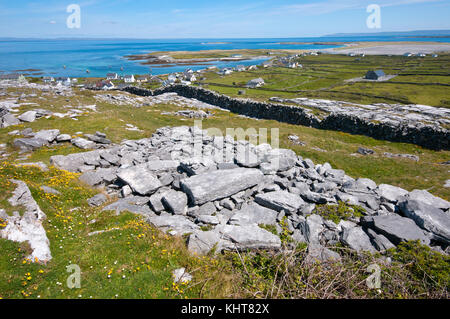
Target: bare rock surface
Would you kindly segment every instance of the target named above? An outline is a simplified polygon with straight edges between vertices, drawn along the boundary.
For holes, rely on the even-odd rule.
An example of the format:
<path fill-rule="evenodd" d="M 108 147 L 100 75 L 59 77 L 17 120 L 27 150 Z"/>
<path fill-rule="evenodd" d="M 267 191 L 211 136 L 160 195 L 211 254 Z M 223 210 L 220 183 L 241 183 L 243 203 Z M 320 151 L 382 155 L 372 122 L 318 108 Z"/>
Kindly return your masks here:
<path fill-rule="evenodd" d="M 128 211 L 143 215 L 149 223 L 172 235 L 186 235 L 189 251 L 204 255 L 213 249 L 217 251 L 228 250 L 281 249 L 279 233 L 287 233 L 296 242 L 306 242 L 309 246 L 310 260 L 339 261 L 338 254 L 329 248 L 340 243 L 358 252 L 384 251 L 408 240 L 418 240 L 437 249 L 445 250 L 450 239 L 449 210 L 450 206 L 448 202 L 425 191 L 415 190 L 411 192 L 396 186 L 384 184 L 379 185 L 367 178 L 354 179 L 328 163 L 316 164 L 309 159 L 304 159 L 290 150 L 273 148 L 269 144 L 253 145 L 244 141 L 236 141 L 230 136 L 209 136 L 207 132 L 196 127 L 161 127 L 151 137 L 138 140 L 125 140 L 119 145 L 106 145 L 101 149 L 65 156 L 52 156 L 51 163 L 59 168 L 81 173 L 80 179 L 91 186 L 103 188 L 108 196 L 120 198 L 103 209 L 118 212 Z M 316 209 L 321 205 L 331 208 L 340 201 L 359 206 L 364 217 L 356 217 L 352 208 L 346 208 L 351 217 L 336 224 Z"/>

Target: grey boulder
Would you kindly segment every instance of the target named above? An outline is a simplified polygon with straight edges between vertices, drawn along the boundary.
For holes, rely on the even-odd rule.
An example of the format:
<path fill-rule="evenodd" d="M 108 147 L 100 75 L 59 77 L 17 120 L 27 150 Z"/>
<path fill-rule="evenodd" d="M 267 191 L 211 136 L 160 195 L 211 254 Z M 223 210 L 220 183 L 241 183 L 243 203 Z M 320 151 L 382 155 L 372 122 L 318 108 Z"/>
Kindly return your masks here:
<path fill-rule="evenodd" d="M 236 168 L 237 169 L 223 170 L 218 170 L 199 175 L 195 175 L 180 182 L 182 190 L 187 193 L 192 203 L 196 205 L 203 204 L 207 202 L 225 198 L 261 183 L 264 175 L 258 169 Z"/>
<path fill-rule="evenodd" d="M 176 215 L 186 215 L 187 209 L 188 200 L 186 195 L 185 193 L 172 190 L 171 190 L 167 192 L 162 196 L 162 201 L 163 205 L 167 208 L 168 211 Z"/>
<path fill-rule="evenodd" d="M 278 212 L 259 205 L 253 202 L 249 204 L 244 204 L 241 209 L 237 211 L 229 220 L 229 224 L 238 225 L 258 224 L 259 225 L 273 225 L 277 224 L 277 218 Z"/>
<path fill-rule="evenodd" d="M 415 240 L 419 240 L 425 244 L 429 244 L 429 238 L 425 234 L 421 228 L 419 228 L 413 220 L 408 218 L 393 214 L 389 215 L 385 215 L 369 217 L 366 217 L 361 220 L 362 225 L 369 228 L 373 229 L 376 233 L 384 235 L 390 241 L 394 244 L 397 245 L 405 241 Z"/>
<path fill-rule="evenodd" d="M 347 228 L 343 230 L 341 237 L 341 242 L 343 243 L 352 249 L 358 252 L 364 251 L 375 252 L 375 249 L 371 243 L 369 236 L 359 227 L 354 227 L 350 228 Z"/>
<path fill-rule="evenodd" d="M 276 191 L 262 194 L 258 194 L 255 198 L 256 202 L 261 205 L 269 208 L 278 211 L 286 210 L 290 212 L 296 212 L 305 204 L 301 197 L 295 194 L 290 193 L 286 191 Z"/>
<path fill-rule="evenodd" d="M 118 172 L 117 176 L 124 182 L 130 186 L 133 190 L 135 192 L 142 195 L 148 195 L 154 193 L 158 188 L 162 187 L 162 185 L 155 175 L 148 169 L 146 164 L 143 164 L 124 169 Z"/>
<path fill-rule="evenodd" d="M 239 250 L 254 249 L 277 249 L 281 248 L 281 241 L 279 237 L 256 225 L 252 224 L 253 225 L 247 225 L 241 226 L 231 225 L 217 226 L 217 230 L 221 233 L 223 238 L 230 241 L 234 244 L 234 248 Z"/>
<path fill-rule="evenodd" d="M 450 215 L 440 209 L 420 201 L 414 200 L 409 199 L 399 203 L 399 207 L 403 214 L 408 217 L 415 221 L 418 226 L 428 231 L 433 233 L 437 239 L 443 241 L 448 244 L 450 241 Z"/>

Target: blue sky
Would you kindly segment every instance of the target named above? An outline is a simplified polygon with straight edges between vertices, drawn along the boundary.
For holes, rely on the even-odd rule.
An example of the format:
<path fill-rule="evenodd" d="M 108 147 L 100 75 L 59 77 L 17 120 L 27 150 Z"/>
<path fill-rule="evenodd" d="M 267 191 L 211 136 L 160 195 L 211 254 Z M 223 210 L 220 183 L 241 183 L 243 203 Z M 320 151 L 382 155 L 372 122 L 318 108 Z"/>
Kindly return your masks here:
<path fill-rule="evenodd" d="M 228 0 L 224 1 L 204 0 L 171 0 L 167 1 L 139 0 L 46 0 L 35 1 L 17 0 L 0 0 L 0 37 L 117 37 L 140 38 L 233 38 L 266 37 L 301 37 L 318 36 L 335 33 L 358 33 L 363 32 L 450 29 L 450 0 L 287 0 L 265 1 Z M 67 6 L 72 3 L 81 5 L 81 29 L 68 29 L 65 21 L 69 15 L 66 11 Z M 365 8 L 370 4 L 378 4 L 381 8 L 381 29 L 367 29 L 366 22 L 368 15 Z"/>

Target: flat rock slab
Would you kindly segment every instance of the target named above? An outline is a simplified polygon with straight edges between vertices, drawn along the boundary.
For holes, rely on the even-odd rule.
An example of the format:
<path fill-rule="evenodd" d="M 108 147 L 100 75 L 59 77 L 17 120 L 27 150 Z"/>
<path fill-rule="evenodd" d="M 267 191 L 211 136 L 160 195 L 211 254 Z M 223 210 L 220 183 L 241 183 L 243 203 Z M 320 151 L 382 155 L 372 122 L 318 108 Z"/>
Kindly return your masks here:
<path fill-rule="evenodd" d="M 405 190 L 399 187 L 394 186 L 386 184 L 380 184 L 376 190 L 378 194 L 381 198 L 382 199 L 388 202 L 393 202 L 393 203 L 397 202 L 399 198 L 408 194 L 408 191 Z"/>
<path fill-rule="evenodd" d="M 52 129 L 54 130 L 42 130 L 36 133 L 34 137 L 35 138 L 37 138 L 45 140 L 48 142 L 52 142 L 57 138 L 60 133 L 61 132 L 57 129 Z"/>
<path fill-rule="evenodd" d="M 192 203 L 196 205 L 200 205 L 207 202 L 225 198 L 233 195 L 241 191 L 254 186 L 262 182 L 264 175 L 259 169 L 235 168 L 237 169 L 223 170 L 217 170 L 215 171 L 193 176 L 187 179 L 181 181 L 182 190 L 187 193 Z"/>
<path fill-rule="evenodd" d="M 189 251 L 196 254 L 201 255 L 205 255 L 211 251 L 215 246 L 217 250 L 220 250 L 219 243 L 221 241 L 221 237 L 218 232 L 214 231 L 197 231 L 190 235 L 187 242 L 187 246 Z"/>
<path fill-rule="evenodd" d="M 118 215 L 123 212 L 127 211 L 133 213 L 142 215 L 147 216 L 155 216 L 154 212 L 150 209 L 148 205 L 137 205 L 132 202 L 127 200 L 128 199 L 122 199 L 120 200 L 105 207 L 104 207 L 102 211 L 115 211 L 117 215 Z"/>
<path fill-rule="evenodd" d="M 371 243 L 369 236 L 359 227 L 354 227 L 350 228 L 344 229 L 341 239 L 343 243 L 352 249 L 358 252 L 365 251 L 375 252 L 376 250 Z"/>
<path fill-rule="evenodd" d="M 278 212 L 268 208 L 259 205 L 255 203 L 248 204 L 244 204 L 243 207 L 234 214 L 229 221 L 229 224 L 238 225 L 259 224 L 268 225 L 273 225 L 277 224 L 277 218 Z"/>
<path fill-rule="evenodd" d="M 188 200 L 186 194 L 182 192 L 171 190 L 167 192 L 162 196 L 162 201 L 163 205 L 167 208 L 168 211 L 176 215 L 186 215 L 187 209 Z"/>
<path fill-rule="evenodd" d="M 18 119 L 24 122 L 31 122 L 35 121 L 37 114 L 37 112 L 33 111 L 28 111 L 18 116 Z"/>
<path fill-rule="evenodd" d="M 450 214 L 445 212 L 440 209 L 420 201 L 414 200 L 407 200 L 399 203 L 400 210 L 408 217 L 415 221 L 418 226 L 424 229 L 433 233 L 439 239 L 448 244 L 450 243 Z"/>
<path fill-rule="evenodd" d="M 362 224 L 368 227 L 373 229 L 377 233 L 384 235 L 390 241 L 394 244 L 397 245 L 404 241 L 415 240 L 419 240 L 425 244 L 429 244 L 430 241 L 421 228 L 417 226 L 415 222 L 411 219 L 407 218 L 398 215 L 390 214 L 392 215 L 377 216 L 371 217 L 366 220 L 362 220 Z"/>
<path fill-rule="evenodd" d="M 425 190 L 413 190 L 413 191 L 409 193 L 409 197 L 411 200 L 415 200 L 420 201 L 424 203 L 441 209 L 446 210 L 450 208 L 450 202 L 447 201 L 438 197 L 434 196 L 427 191 Z"/>
<path fill-rule="evenodd" d="M 240 250 L 253 249 L 281 249 L 281 241 L 279 237 L 256 225 L 234 226 L 236 225 L 225 225 L 223 226 L 217 226 L 217 230 L 222 234 L 223 238 L 230 241 L 234 244 L 236 249 Z"/>
<path fill-rule="evenodd" d="M 89 199 L 88 198 L 88 202 L 89 206 L 94 207 L 98 207 L 105 203 L 107 201 L 107 197 L 103 194 L 98 194 L 93 197 Z"/>
<path fill-rule="evenodd" d="M 13 195 L 8 201 L 13 206 L 23 206 L 27 210 L 20 216 L 8 216 L 7 214 L 0 210 L 0 216 L 7 221 L 7 225 L 4 229 L 0 229 L 0 237 L 17 242 L 28 242 L 31 248 L 32 252 L 28 258 L 33 262 L 46 262 L 52 259 L 50 248 L 50 244 L 44 228 L 42 222 L 46 217 L 34 199 L 28 187 L 24 182 L 15 180 L 10 180 L 18 186 L 13 193 Z"/>
<path fill-rule="evenodd" d="M 34 150 L 43 147 L 43 146 L 48 145 L 48 141 L 44 139 L 38 138 L 33 138 L 21 138 L 15 139 L 13 143 L 15 147 L 28 150 Z"/>
<path fill-rule="evenodd" d="M 84 166 L 86 162 L 96 162 L 100 160 L 100 154 L 106 151 L 102 150 L 96 150 L 83 153 L 79 153 L 71 154 L 66 156 L 60 155 L 52 156 L 50 159 L 50 163 L 59 169 L 63 169 L 72 172 L 77 173 L 75 172 L 80 172 L 80 168 Z"/>
<path fill-rule="evenodd" d="M 165 231 L 175 231 L 178 235 L 182 235 L 190 233 L 200 229 L 200 227 L 191 221 L 187 217 L 180 215 L 164 215 L 159 216 L 148 217 L 147 221 L 152 224 L 156 227 L 160 228 Z"/>
<path fill-rule="evenodd" d="M 286 210 L 290 212 L 297 212 L 301 206 L 305 204 L 301 197 L 298 195 L 290 193 L 286 191 L 274 191 L 276 192 L 271 192 L 263 194 L 260 194 L 255 197 L 255 201 L 259 204 L 274 210 L 279 211 Z"/>
<path fill-rule="evenodd" d="M 152 172 L 148 169 L 146 164 L 135 166 L 121 170 L 117 175 L 120 179 L 131 187 L 133 191 L 141 195 L 148 195 L 153 193 L 162 186 L 161 182 L 158 179 Z"/>

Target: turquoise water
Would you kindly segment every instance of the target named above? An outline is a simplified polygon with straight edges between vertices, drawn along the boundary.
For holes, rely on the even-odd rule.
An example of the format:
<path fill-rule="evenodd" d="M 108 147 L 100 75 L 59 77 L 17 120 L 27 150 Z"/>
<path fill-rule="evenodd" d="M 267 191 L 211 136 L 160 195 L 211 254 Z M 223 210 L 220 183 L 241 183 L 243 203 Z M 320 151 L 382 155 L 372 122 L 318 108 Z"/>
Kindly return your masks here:
<path fill-rule="evenodd" d="M 0 41 L 0 71 L 7 72 L 13 72 L 32 69 L 37 71 L 22 71 L 21 73 L 38 76 L 44 75 L 82 77 L 86 76 L 95 77 L 102 77 L 109 72 L 116 72 L 122 75 L 127 74 L 145 74 L 150 72 L 156 75 L 182 71 L 190 66 L 152 67 L 140 65 L 138 61 L 129 61 L 123 57 L 127 55 L 162 51 L 195 51 L 213 49 L 322 49 L 336 47 L 331 45 L 318 45 L 317 42 L 342 41 L 402 41 L 397 37 L 372 37 L 362 37 L 342 38 L 338 37 L 322 38 L 272 39 L 195 39 L 167 40 L 138 40 L 134 39 L 104 40 L 58 40 L 6 40 Z M 249 60 L 251 61 L 230 62 L 218 61 L 204 65 L 195 65 L 190 67 L 195 70 L 214 65 L 221 67 L 233 67 L 240 64 L 245 65 L 259 64 L 265 60 Z M 440 39 L 412 38 L 405 38 L 404 41 L 434 41 L 449 42 L 449 38 Z M 311 42 L 311 44 L 292 45 L 281 42 Z M 89 74 L 85 73 L 88 68 Z"/>

